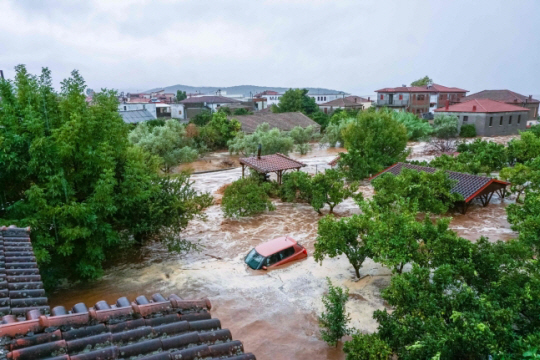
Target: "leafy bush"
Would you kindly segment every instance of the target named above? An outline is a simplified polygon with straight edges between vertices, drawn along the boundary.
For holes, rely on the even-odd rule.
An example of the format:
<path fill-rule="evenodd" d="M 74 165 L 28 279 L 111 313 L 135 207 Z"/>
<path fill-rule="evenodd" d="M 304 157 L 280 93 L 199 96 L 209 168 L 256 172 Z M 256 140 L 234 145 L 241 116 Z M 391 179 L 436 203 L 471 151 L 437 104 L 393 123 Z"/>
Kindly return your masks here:
<path fill-rule="evenodd" d="M 423 140 L 427 138 L 433 131 L 432 126 L 425 120 L 421 119 L 416 115 L 412 113 L 403 111 L 395 111 L 390 109 L 386 111 L 388 111 L 393 117 L 395 119 L 406 127 L 407 131 L 408 140 L 413 141 Z"/>
<path fill-rule="evenodd" d="M 308 91 L 307 89 L 289 89 L 283 94 L 279 100 L 279 105 L 273 105 L 272 110 L 274 113 L 293 112 L 301 112 L 309 116 L 310 115 L 319 112 L 319 109 L 314 99 L 307 95 Z"/>
<path fill-rule="evenodd" d="M 262 155 L 281 153 L 286 155 L 294 148 L 294 140 L 284 132 L 283 132 L 276 128 L 270 129 L 269 124 L 263 123 L 257 127 L 253 134 L 247 134 L 240 132 L 237 137 L 228 142 L 229 150 L 230 153 L 241 154 L 245 156 L 251 156 L 257 154 L 258 145 L 261 144 L 262 148 Z"/>
<path fill-rule="evenodd" d="M 326 128 L 323 136 L 320 142 L 324 145 L 328 144 L 331 147 L 336 147 L 338 143 L 342 146 L 344 146 L 344 142 L 342 134 L 343 134 L 343 131 L 347 126 L 355 121 L 355 118 L 345 118 L 347 119 L 342 119 L 337 123 L 330 123 Z"/>
<path fill-rule="evenodd" d="M 270 200 L 269 194 L 272 190 L 272 185 L 268 182 L 262 182 L 258 179 L 251 177 L 246 178 L 237 180 L 227 187 L 223 196 L 221 206 L 226 217 L 230 217 L 237 218 L 256 215 L 265 211 L 271 211 L 276 209 Z"/>
<path fill-rule="evenodd" d="M 312 197 L 312 177 L 307 173 L 300 171 L 294 171 L 296 172 L 287 173 L 283 175 L 282 184 L 280 190 L 280 196 L 282 201 L 293 202 L 304 202 L 311 203 Z"/>
<path fill-rule="evenodd" d="M 511 163 L 524 163 L 530 160 L 532 160 L 540 156 L 540 137 L 537 137 L 533 131 L 526 131 L 521 133 L 520 139 L 512 139 L 508 144 L 508 158 Z"/>
<path fill-rule="evenodd" d="M 433 135 L 438 138 L 443 139 L 447 139 L 456 138 L 458 135 L 458 118 L 454 115 L 443 115 L 437 114 L 434 119 L 433 130 Z"/>
<path fill-rule="evenodd" d="M 310 147 L 309 142 L 317 138 L 318 134 L 313 127 L 314 126 L 309 126 L 305 128 L 297 126 L 291 130 L 288 135 L 292 138 L 294 142 L 297 146 L 296 149 L 300 154 L 304 155 L 311 150 L 311 145 Z"/>
<path fill-rule="evenodd" d="M 352 340 L 345 342 L 343 349 L 346 355 L 346 360 L 388 360 L 392 358 L 392 351 L 386 342 L 382 340 L 378 334 L 364 334 L 357 332 L 352 335 Z"/>
<path fill-rule="evenodd" d="M 138 124 L 134 130 L 129 135 L 130 142 L 142 148 L 146 151 L 161 158 L 161 170 L 166 173 L 169 173 L 173 167 L 181 163 L 187 163 L 196 160 L 198 156 L 198 152 L 194 147 L 195 143 L 193 139 L 187 137 L 185 127 L 176 120 L 171 119 L 166 121 L 162 127 L 157 125 L 152 128 L 145 122 Z"/>
<path fill-rule="evenodd" d="M 322 300 L 325 310 L 318 319 L 319 321 L 319 325 L 322 329 L 321 334 L 323 340 L 332 346 L 336 346 L 342 337 L 348 334 L 347 324 L 350 320 L 345 307 L 346 303 L 348 300 L 348 289 L 343 289 L 339 287 L 334 287 L 329 278 L 327 278 L 328 288 L 329 286 L 328 293 L 323 296 Z"/>
<path fill-rule="evenodd" d="M 420 212 L 429 212 L 437 214 L 441 214 L 446 213 L 453 204 L 458 201 L 463 199 L 461 195 L 451 192 L 457 181 L 449 179 L 448 174 L 444 171 L 437 171 L 433 173 L 424 172 L 403 168 L 401 173 L 397 176 L 390 173 L 386 173 L 381 175 L 372 181 L 372 184 L 376 193 L 372 199 L 381 205 L 386 206 L 395 202 L 402 198 L 408 199 L 416 203 Z"/>
<path fill-rule="evenodd" d="M 310 114 L 309 115 L 310 118 L 321 126 L 321 130 L 324 130 L 328 124 L 329 120 L 329 116 L 325 113 L 321 111 L 317 111 Z"/>
<path fill-rule="evenodd" d="M 508 159 L 507 150 L 504 145 L 489 141 L 485 141 L 480 139 L 476 139 L 473 142 L 460 144 L 457 149 L 461 153 L 458 157 L 458 162 L 467 163 L 477 162 L 482 170 L 487 173 L 500 170 L 508 164 Z"/>
<path fill-rule="evenodd" d="M 404 125 L 400 123 L 389 114 L 385 112 L 361 112 L 357 119 L 347 124 L 345 128 L 341 131 L 348 153 L 342 153 L 340 158 L 339 165 L 346 173 L 349 179 L 358 180 L 365 178 L 382 170 L 386 167 L 406 159 L 408 152 L 406 149 L 407 141 L 407 131 Z"/>
<path fill-rule="evenodd" d="M 198 126 L 202 127 L 212 120 L 212 112 L 209 110 L 204 110 L 194 116 L 189 122 L 193 123 Z"/>
<path fill-rule="evenodd" d="M 161 178 L 157 172 L 161 160 L 128 141 L 128 128 L 118 113 L 117 92 L 105 90 L 94 95 L 91 106 L 86 101 L 84 80 L 77 71 L 73 71 L 70 78 L 62 81 L 60 94 L 54 90 L 49 70 L 44 68 L 40 77 L 29 74 L 23 65 L 16 67 L 16 76 L 13 82 L 0 80 L 0 126 L 1 130 L 0 153 L 0 180 L 1 196 L 0 217 L 9 224 L 12 220 L 22 226 L 32 226 L 32 243 L 44 280 L 48 286 L 54 285 L 63 277 L 94 279 L 102 275 L 102 264 L 121 247 L 134 246 L 150 239 L 167 243 L 172 249 L 191 249 L 191 244 L 180 239 L 181 232 L 192 218 L 204 218 L 203 210 L 212 203 L 210 194 L 199 194 L 194 191 L 188 175 L 182 174 L 175 178 Z"/>
<path fill-rule="evenodd" d="M 471 124 L 465 124 L 461 126 L 460 133 L 460 137 L 470 138 L 475 137 L 476 137 L 477 133 L 476 134 L 476 129 L 475 125 Z"/>

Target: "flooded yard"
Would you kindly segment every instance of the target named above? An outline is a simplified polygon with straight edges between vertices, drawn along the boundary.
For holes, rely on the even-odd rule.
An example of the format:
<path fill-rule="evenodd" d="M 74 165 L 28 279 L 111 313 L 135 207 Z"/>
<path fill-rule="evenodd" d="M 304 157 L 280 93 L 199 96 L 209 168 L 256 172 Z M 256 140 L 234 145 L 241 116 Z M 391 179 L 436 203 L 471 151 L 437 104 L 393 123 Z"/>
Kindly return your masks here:
<path fill-rule="evenodd" d="M 50 305 L 71 306 L 79 301 L 92 305 L 101 300 L 113 302 L 122 295 L 132 299 L 141 294 L 150 295 L 157 292 L 167 295 L 174 293 L 186 299 L 208 297 L 212 303 L 212 316 L 221 320 L 224 327 L 231 329 L 234 338 L 242 341 L 246 350 L 255 354 L 259 360 L 294 359 L 345 359 L 341 349 L 330 348 L 320 339 L 317 318 L 322 309 L 321 297 L 327 288 L 326 277 L 330 278 L 334 285 L 345 286 L 351 291 L 347 309 L 352 319 L 350 325 L 364 332 L 374 332 L 378 325 L 372 318 L 373 310 L 386 308 L 379 293 L 390 283 L 391 271 L 369 259 L 365 261 L 361 270 L 362 280 L 356 280 L 352 268 L 344 256 L 316 263 L 312 256 L 320 217 L 309 205 L 284 203 L 275 200 L 276 210 L 256 217 L 239 220 L 225 219 L 219 205 L 214 205 L 207 210 L 207 221 L 192 221 L 182 236 L 188 240 L 199 243 L 203 248 L 200 252 L 183 255 L 170 253 L 160 244 L 148 244 L 135 254 L 131 251 L 118 256 L 106 270 L 104 277 L 96 282 L 61 289 L 50 296 Z M 515 236 L 506 220 L 505 206 L 512 200 L 501 201 L 495 197 L 489 206 L 472 205 L 466 215 L 455 213 L 450 227 L 467 239 L 474 240 L 483 235 L 493 240 L 505 240 Z M 308 258 L 268 271 L 251 271 L 242 262 L 249 250 L 260 243 L 283 235 L 289 235 L 308 249 Z M 235 168 L 230 170 L 192 175 L 197 190 L 210 192 L 219 200 L 218 189 L 241 177 L 241 169 Z M 303 170 L 312 173 L 324 170 L 341 149 L 315 149 L 306 156 L 291 155 L 308 165 Z M 194 171 L 214 170 L 214 166 L 224 160 L 236 162 L 237 158 L 230 159 L 227 153 L 210 154 L 209 162 L 190 164 Z M 335 208 L 336 216 L 348 216 L 360 211 L 354 202 L 346 201 Z M 360 188 L 366 198 L 373 195 L 373 188 L 366 181 Z M 411 143 L 414 153 L 421 152 L 422 143 Z"/>

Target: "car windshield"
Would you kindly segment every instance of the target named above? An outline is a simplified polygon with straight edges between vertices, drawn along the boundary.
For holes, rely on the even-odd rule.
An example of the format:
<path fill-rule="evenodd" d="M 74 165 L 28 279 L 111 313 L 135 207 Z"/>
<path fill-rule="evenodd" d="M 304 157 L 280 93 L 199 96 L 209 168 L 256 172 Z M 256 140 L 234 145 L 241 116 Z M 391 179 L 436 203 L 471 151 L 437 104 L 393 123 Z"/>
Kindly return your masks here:
<path fill-rule="evenodd" d="M 246 256 L 245 261 L 248 265 L 250 267 L 255 270 L 260 269 L 261 266 L 264 259 L 265 259 L 264 256 L 263 256 L 258 253 L 257 253 L 255 249 L 252 249 L 250 253 Z"/>

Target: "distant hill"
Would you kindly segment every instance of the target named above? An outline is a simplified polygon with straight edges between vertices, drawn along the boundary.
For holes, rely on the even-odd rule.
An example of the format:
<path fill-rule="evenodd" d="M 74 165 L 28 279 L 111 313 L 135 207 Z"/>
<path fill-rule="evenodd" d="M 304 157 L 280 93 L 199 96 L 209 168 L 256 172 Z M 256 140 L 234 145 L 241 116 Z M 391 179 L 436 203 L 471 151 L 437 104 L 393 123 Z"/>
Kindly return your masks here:
<path fill-rule="evenodd" d="M 177 85 L 169 86 L 162 88 L 156 88 L 148 90 L 147 92 L 157 91 L 163 89 L 168 93 L 175 93 L 179 90 L 189 93 L 215 94 L 219 90 L 225 92 L 229 95 L 234 95 L 241 94 L 246 97 L 250 97 L 250 92 L 254 95 L 266 90 L 270 90 L 282 93 L 288 90 L 290 88 L 282 87 L 269 87 L 265 86 L 243 85 L 227 87 L 199 87 L 183 85 Z M 341 94 L 341 91 L 333 90 L 322 88 L 305 88 L 309 90 L 310 94 Z"/>

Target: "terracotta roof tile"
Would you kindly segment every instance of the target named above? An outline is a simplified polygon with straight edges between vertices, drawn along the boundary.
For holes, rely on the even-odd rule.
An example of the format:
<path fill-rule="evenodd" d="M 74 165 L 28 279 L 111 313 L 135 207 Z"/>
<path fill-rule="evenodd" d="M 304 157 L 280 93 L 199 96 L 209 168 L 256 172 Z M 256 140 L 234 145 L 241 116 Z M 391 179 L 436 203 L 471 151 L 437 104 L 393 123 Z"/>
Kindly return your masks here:
<path fill-rule="evenodd" d="M 526 101 L 530 103 L 539 103 L 540 101 L 535 99 L 529 99 L 529 97 L 509 90 L 484 90 L 477 93 L 471 94 L 462 99 L 466 101 L 474 99 L 489 99 L 509 103 L 515 103 L 513 102 L 521 103 Z"/>
<path fill-rule="evenodd" d="M 487 113 L 510 112 L 528 112 L 529 109 L 514 105 L 509 104 L 502 102 L 496 101 L 489 99 L 473 99 L 468 101 L 457 103 L 449 106 L 448 109 L 444 107 L 433 110 L 436 112 L 468 112 Z M 472 109 L 476 106 L 476 110 Z"/>
<path fill-rule="evenodd" d="M 3 305 L 0 326 L 0 359 L 27 360 L 94 360 L 117 359 L 160 360 L 190 360 L 201 359 L 256 360 L 254 354 L 244 353 L 242 342 L 233 340 L 231 332 L 222 328 L 219 320 L 210 316 L 211 303 L 208 299 L 194 300 L 185 300 L 174 294 L 166 298 L 160 294 L 154 294 L 150 300 L 141 295 L 131 302 L 125 297 L 119 298 L 114 305 L 101 300 L 91 308 L 82 303 L 75 304 L 69 312 L 62 306 L 56 306 L 50 312 L 33 253 L 29 236 L 30 230 L 11 226 L 0 228 L 0 274 L 1 278 L 0 291 Z"/>
<path fill-rule="evenodd" d="M 374 91 L 380 94 L 380 92 L 384 93 L 405 92 L 423 92 L 438 93 L 442 92 L 446 93 L 448 92 L 465 93 L 469 91 L 464 89 L 453 87 L 447 87 L 442 85 L 436 84 L 432 84 L 429 88 L 426 85 L 422 86 L 399 87 L 389 88 L 385 88 Z"/>
<path fill-rule="evenodd" d="M 260 159 L 255 156 L 246 158 L 240 158 L 239 161 L 240 163 L 252 168 L 262 173 L 266 173 L 273 172 L 281 170 L 298 169 L 307 165 L 296 160 L 290 158 L 280 153 L 277 153 L 272 155 L 265 155 L 260 157 Z"/>
<path fill-rule="evenodd" d="M 463 196 L 466 202 L 472 201 L 478 193 L 492 183 L 496 182 L 501 184 L 508 185 L 509 183 L 486 177 L 450 171 L 446 171 L 448 174 L 450 179 L 458 181 L 451 191 L 453 193 L 457 193 Z M 388 172 L 398 176 L 404 168 L 425 172 L 433 173 L 438 170 L 436 168 L 420 166 L 404 163 L 397 163 L 372 177 L 370 181 L 383 174 Z"/>

